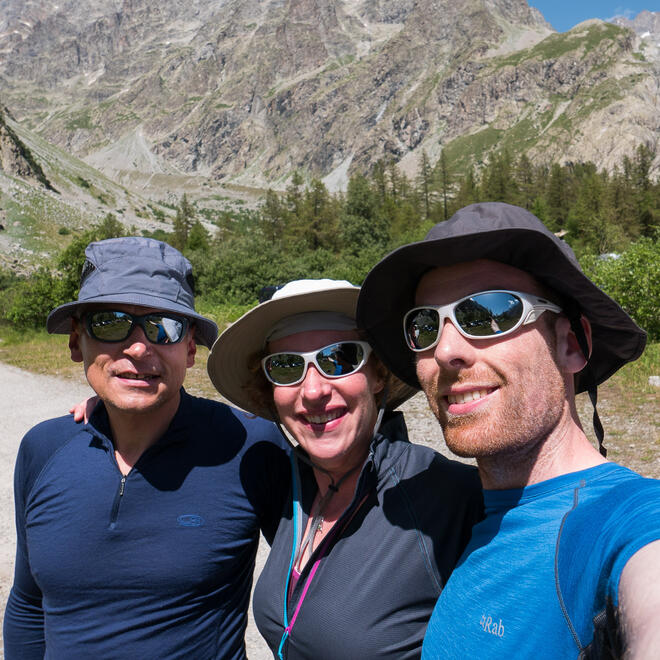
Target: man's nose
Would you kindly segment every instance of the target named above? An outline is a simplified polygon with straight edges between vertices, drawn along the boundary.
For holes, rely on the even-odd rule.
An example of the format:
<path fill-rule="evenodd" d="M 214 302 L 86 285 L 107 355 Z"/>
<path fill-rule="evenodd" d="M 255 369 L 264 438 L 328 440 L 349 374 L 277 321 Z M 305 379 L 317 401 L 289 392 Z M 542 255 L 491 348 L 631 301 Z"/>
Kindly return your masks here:
<path fill-rule="evenodd" d="M 440 337 L 438 342 L 434 348 L 434 357 L 436 361 L 440 366 L 449 370 L 454 370 L 470 366 L 475 363 L 476 355 L 476 350 L 471 340 L 463 336 L 449 319 L 445 319 L 441 331 Z"/>
<path fill-rule="evenodd" d="M 133 357 L 140 357 L 151 352 L 151 344 L 148 340 L 144 331 L 143 328 L 136 324 L 132 329 L 125 341 L 124 352 Z"/>

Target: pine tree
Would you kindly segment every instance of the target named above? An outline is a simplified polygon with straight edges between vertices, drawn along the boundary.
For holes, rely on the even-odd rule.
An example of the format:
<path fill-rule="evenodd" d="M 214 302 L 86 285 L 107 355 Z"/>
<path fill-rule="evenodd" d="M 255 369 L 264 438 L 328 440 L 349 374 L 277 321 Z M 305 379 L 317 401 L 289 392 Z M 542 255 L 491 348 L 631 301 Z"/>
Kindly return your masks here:
<path fill-rule="evenodd" d="M 548 213 L 548 226 L 555 231 L 562 229 L 566 223 L 569 209 L 567 195 L 567 179 L 565 171 L 560 165 L 555 163 L 551 167 L 546 198 Z"/>
<path fill-rule="evenodd" d="M 188 201 L 187 194 L 184 192 L 173 223 L 173 228 L 172 245 L 181 251 L 185 249 L 191 229 L 195 221 L 195 213 L 192 204 Z"/>
<path fill-rule="evenodd" d="M 522 154 L 515 168 L 515 176 L 518 182 L 519 198 L 519 204 L 530 211 L 537 197 L 535 186 L 534 168 L 530 160 L 526 154 Z"/>
<path fill-rule="evenodd" d="M 417 179 L 419 194 L 421 198 L 424 218 L 429 219 L 431 212 L 431 199 L 433 180 L 433 171 L 427 153 L 423 149 Z"/>
<path fill-rule="evenodd" d="M 441 153 L 435 169 L 435 175 L 441 199 L 442 211 L 440 219 L 446 221 L 449 217 L 449 201 L 452 182 L 452 176 L 449 171 L 449 169 L 444 149 Z"/>
<path fill-rule="evenodd" d="M 449 216 L 461 208 L 477 202 L 481 199 L 473 167 L 469 166 L 463 178 L 460 183 L 459 189 L 450 207 Z"/>
<path fill-rule="evenodd" d="M 263 221 L 262 227 L 265 235 L 269 240 L 274 241 L 278 240 L 282 238 L 287 224 L 287 219 L 288 211 L 279 194 L 269 188 L 266 193 L 266 197 L 263 205 L 261 208 L 261 214 Z"/>
<path fill-rule="evenodd" d="M 376 246 L 383 247 L 387 244 L 388 236 L 388 226 L 378 203 L 378 194 L 367 178 L 360 174 L 356 174 L 349 180 L 340 220 L 342 249 L 350 255 L 357 257 L 366 249 Z"/>
<path fill-rule="evenodd" d="M 336 250 L 340 241 L 338 229 L 338 204 L 330 196 L 324 184 L 319 179 L 314 179 L 304 195 L 301 210 L 302 227 L 304 227 L 303 239 L 312 251 L 321 248 Z"/>
<path fill-rule="evenodd" d="M 637 149 L 635 156 L 633 167 L 633 179 L 636 190 L 636 200 L 638 221 L 644 236 L 652 236 L 654 228 L 658 226 L 658 209 L 653 210 L 653 204 L 652 185 L 650 179 L 650 170 L 656 154 L 647 146 L 642 143 Z"/>

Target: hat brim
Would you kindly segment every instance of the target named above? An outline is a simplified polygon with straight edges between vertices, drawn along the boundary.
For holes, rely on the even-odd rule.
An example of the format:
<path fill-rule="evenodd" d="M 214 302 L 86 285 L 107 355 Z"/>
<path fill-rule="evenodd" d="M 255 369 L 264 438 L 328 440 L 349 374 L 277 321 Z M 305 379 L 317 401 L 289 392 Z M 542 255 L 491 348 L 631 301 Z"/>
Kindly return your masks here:
<path fill-rule="evenodd" d="M 120 295 L 101 296 L 72 302 L 61 305 L 50 312 L 46 324 L 47 331 L 52 334 L 69 334 L 72 328 L 71 320 L 80 308 L 95 305 L 135 305 L 179 314 L 193 320 L 195 324 L 195 338 L 196 342 L 207 347 L 211 348 L 218 335 L 218 328 L 215 322 L 192 311 L 189 306 L 177 304 L 168 299 L 156 297 L 152 294 L 127 293 Z"/>
<path fill-rule="evenodd" d="M 316 292 L 298 294 L 264 302 L 249 311 L 221 333 L 213 346 L 207 362 L 207 368 L 210 379 L 220 394 L 233 404 L 246 411 L 263 418 L 277 421 L 277 415 L 268 402 L 255 402 L 248 392 L 256 376 L 248 369 L 251 357 L 263 351 L 267 334 L 274 325 L 283 319 L 298 314 L 312 312 L 335 312 L 355 318 L 359 289 L 355 286 Z M 387 405 L 388 411 L 395 408 L 416 393 L 417 389 L 400 382 L 395 377 L 389 387 L 390 394 Z"/>
<path fill-rule="evenodd" d="M 621 307 L 588 279 L 568 258 L 550 234 L 534 228 L 516 227 L 503 228 L 494 223 L 492 227 L 478 227 L 475 231 L 413 243 L 393 251 L 371 270 L 361 288 L 357 314 L 358 325 L 367 332 L 370 341 L 385 364 L 400 378 L 411 386 L 420 387 L 415 368 L 414 354 L 407 346 L 403 335 L 402 320 L 405 313 L 414 306 L 416 287 L 423 273 L 436 266 L 448 266 L 479 259 L 489 259 L 513 266 L 527 272 L 559 294 L 575 301 L 592 326 L 593 348 L 589 362 L 596 384 L 602 383 L 626 363 L 640 357 L 646 342 L 646 333 L 637 326 Z M 589 387 L 588 379 L 578 374 L 576 389 L 579 393 Z"/>

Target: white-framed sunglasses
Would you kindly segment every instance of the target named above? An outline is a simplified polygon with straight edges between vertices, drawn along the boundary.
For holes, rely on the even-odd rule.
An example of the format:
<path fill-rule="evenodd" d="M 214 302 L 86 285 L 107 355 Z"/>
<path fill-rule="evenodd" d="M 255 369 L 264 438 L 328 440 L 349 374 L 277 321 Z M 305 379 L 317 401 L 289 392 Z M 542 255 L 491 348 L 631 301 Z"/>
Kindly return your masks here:
<path fill-rule="evenodd" d="M 533 323 L 546 311 L 558 313 L 562 311 L 560 307 L 537 295 L 507 290 L 490 290 L 474 293 L 449 304 L 438 306 L 426 305 L 413 308 L 404 316 L 403 323 L 404 334 L 407 344 L 412 351 L 418 352 L 433 348 L 439 341 L 445 319 L 449 318 L 460 334 L 469 339 L 491 339 L 511 333 L 523 325 Z"/>
<path fill-rule="evenodd" d="M 309 364 L 314 364 L 320 373 L 327 378 L 340 378 L 356 372 L 365 364 L 372 350 L 370 345 L 366 341 L 351 340 L 337 342 L 309 352 L 284 351 L 270 354 L 262 359 L 261 363 L 264 372 L 268 380 L 275 385 L 284 386 L 290 386 L 298 384 L 304 380 Z"/>

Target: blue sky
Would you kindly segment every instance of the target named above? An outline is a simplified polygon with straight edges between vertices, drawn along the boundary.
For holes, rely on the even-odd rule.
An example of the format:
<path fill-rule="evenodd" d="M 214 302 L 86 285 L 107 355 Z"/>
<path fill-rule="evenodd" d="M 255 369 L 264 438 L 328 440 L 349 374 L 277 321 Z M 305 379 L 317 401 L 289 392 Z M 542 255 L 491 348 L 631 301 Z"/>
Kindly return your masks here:
<path fill-rule="evenodd" d="M 599 18 L 605 20 L 617 15 L 621 15 L 631 18 L 644 9 L 651 11 L 660 11 L 660 0 L 647 0 L 643 3 L 633 2 L 621 5 L 621 0 L 616 1 L 602 0 L 528 0 L 528 4 L 539 9 L 547 21 L 558 31 L 563 32 L 570 29 L 581 21 L 591 18 Z"/>

